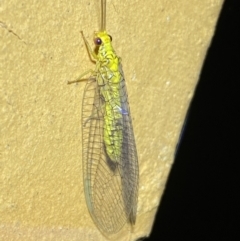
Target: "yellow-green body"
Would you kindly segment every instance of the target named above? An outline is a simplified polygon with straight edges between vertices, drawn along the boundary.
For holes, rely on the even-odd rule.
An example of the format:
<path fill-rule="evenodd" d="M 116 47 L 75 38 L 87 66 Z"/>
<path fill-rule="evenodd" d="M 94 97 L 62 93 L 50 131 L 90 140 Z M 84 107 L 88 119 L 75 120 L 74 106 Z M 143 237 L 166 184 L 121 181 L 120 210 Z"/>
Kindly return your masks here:
<path fill-rule="evenodd" d="M 100 31 L 95 33 L 94 41 L 97 48 L 94 52 L 82 33 L 83 38 L 89 53 L 96 63 L 96 68 L 85 72 L 76 80 L 68 83 L 75 83 L 86 79 L 81 78 L 90 72 L 91 76 L 88 78 L 83 97 L 82 114 L 82 134 L 83 156 L 83 174 L 85 195 L 88 208 L 93 220 L 102 233 L 108 235 L 116 233 L 124 226 L 126 222 L 132 225 L 135 223 L 137 210 L 138 188 L 138 162 L 137 153 L 132 124 L 126 86 L 121 64 L 121 60 L 116 54 L 111 43 L 111 38 L 106 31 Z"/>
<path fill-rule="evenodd" d="M 102 32 L 97 32 L 94 37 L 102 39 L 102 43 L 99 47 L 97 56 L 96 70 L 97 76 L 96 80 L 98 85 L 100 89 L 100 94 L 104 97 L 105 103 L 103 107 L 104 109 L 104 140 L 106 151 L 111 160 L 115 162 L 119 162 L 120 154 L 121 156 L 122 140 L 123 140 L 122 125 L 118 125 L 121 121 L 124 110 L 123 111 L 121 107 L 120 96 L 120 82 L 124 79 L 120 71 L 121 68 L 120 63 L 121 59 L 117 56 L 112 46 L 111 41 L 111 37 L 104 31 Z"/>

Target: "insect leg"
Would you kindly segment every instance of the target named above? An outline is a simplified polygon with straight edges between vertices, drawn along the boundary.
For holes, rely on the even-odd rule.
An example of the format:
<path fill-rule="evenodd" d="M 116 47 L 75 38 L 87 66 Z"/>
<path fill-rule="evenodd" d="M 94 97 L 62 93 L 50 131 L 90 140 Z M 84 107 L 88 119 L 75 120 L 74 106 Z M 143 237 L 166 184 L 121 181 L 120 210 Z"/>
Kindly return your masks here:
<path fill-rule="evenodd" d="M 88 42 L 83 33 L 83 31 L 81 31 L 82 36 L 88 51 L 89 55 L 91 59 L 91 60 L 95 62 L 95 60 L 99 59 L 97 58 L 97 54 L 92 50 Z M 93 60 L 92 58 L 93 56 Z"/>
<path fill-rule="evenodd" d="M 90 73 L 94 73 L 95 71 L 91 69 L 90 69 L 86 71 L 79 76 L 76 80 L 68 81 L 68 85 L 69 84 L 75 83 L 88 80 L 90 78 L 84 79 L 86 78 L 81 78 L 83 77 Z"/>
<path fill-rule="evenodd" d="M 83 31 L 80 31 L 82 35 L 84 42 L 87 48 L 88 54 L 89 52 L 90 59 L 94 62 L 98 59 L 96 54 L 91 48 L 88 42 L 83 33 Z M 87 80 L 88 79 L 82 79 L 82 77 L 83 77 L 90 73 L 93 74 L 94 72 L 94 71 L 90 69 L 90 70 L 85 71 L 84 73 L 80 75 L 77 79 L 72 81 L 68 81 L 68 84 L 76 83 L 79 82 Z"/>

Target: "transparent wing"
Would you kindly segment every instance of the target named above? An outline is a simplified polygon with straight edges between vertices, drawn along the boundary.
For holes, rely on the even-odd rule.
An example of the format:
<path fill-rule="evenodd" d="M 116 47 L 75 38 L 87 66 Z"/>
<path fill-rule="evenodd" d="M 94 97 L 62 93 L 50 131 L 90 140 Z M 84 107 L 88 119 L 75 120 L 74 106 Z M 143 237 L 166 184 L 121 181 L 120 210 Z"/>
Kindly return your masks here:
<path fill-rule="evenodd" d="M 120 87 L 121 101 L 122 109 L 128 114 L 123 115 L 123 140 L 121 160 L 122 166 L 121 172 L 123 177 L 122 182 L 122 186 L 123 192 L 122 192 L 125 205 L 126 214 L 130 223 L 134 224 L 136 220 L 137 203 L 138 195 L 138 187 L 139 177 L 138 160 L 136 147 L 135 140 L 133 130 L 132 123 L 128 101 L 127 91 L 124 78 L 121 80 Z M 124 76 L 123 72 L 121 71 L 122 76 Z"/>
<path fill-rule="evenodd" d="M 136 218 L 137 197 L 138 189 L 138 161 L 129 108 L 127 100 L 127 93 L 124 78 L 120 85 L 121 103 L 124 114 L 121 123 L 123 127 L 123 140 L 121 157 L 119 163 L 112 162 L 106 153 L 103 138 L 104 114 L 104 100 L 97 85 L 95 78 L 90 78 L 86 86 L 83 101 L 82 123 L 83 129 L 83 157 L 84 179 L 84 184 L 86 200 L 89 211 L 98 228 L 105 233 L 116 233 L 123 227 L 126 222 L 134 223 Z"/>

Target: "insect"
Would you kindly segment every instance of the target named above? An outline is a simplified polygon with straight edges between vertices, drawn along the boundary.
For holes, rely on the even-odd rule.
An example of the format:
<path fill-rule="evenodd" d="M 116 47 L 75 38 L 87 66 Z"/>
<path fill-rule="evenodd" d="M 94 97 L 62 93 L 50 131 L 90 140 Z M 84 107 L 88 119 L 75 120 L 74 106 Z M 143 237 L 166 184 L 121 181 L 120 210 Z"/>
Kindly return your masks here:
<path fill-rule="evenodd" d="M 82 32 L 83 39 L 90 55 L 96 63 L 95 70 L 90 70 L 84 73 L 79 79 L 69 82 L 69 84 L 83 81 L 82 77 L 88 73 L 91 73 L 86 85 L 83 100 L 82 111 L 83 155 L 84 183 L 85 197 L 89 212 L 94 222 L 101 232 L 105 234 L 112 234 L 116 233 L 127 223 L 134 224 L 136 219 L 138 192 L 138 181 L 139 177 L 138 168 L 138 160 L 131 118 L 125 81 L 120 59 L 116 54 L 112 46 L 112 37 L 105 31 L 106 19 L 106 0 L 101 0 L 101 31 L 95 32 L 94 42 L 96 46 L 96 52 L 93 51 Z"/>

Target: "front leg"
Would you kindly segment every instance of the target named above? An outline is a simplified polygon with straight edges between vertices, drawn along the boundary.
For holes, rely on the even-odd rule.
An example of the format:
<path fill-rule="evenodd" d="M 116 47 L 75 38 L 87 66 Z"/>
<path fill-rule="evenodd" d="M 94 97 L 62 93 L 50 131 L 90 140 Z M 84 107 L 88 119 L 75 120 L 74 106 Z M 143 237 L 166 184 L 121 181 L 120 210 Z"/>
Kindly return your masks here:
<path fill-rule="evenodd" d="M 93 62 L 94 62 L 98 59 L 97 55 L 91 48 L 88 42 L 83 33 L 83 31 L 80 31 L 81 33 L 86 46 L 90 57 Z"/>

